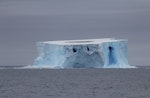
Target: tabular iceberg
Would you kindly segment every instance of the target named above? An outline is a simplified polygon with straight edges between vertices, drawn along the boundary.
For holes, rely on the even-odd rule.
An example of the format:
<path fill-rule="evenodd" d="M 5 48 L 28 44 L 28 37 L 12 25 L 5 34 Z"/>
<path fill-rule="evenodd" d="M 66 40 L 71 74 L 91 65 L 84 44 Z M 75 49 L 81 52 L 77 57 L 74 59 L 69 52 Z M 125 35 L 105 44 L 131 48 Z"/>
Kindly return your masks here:
<path fill-rule="evenodd" d="M 128 62 L 128 53 L 127 40 L 122 40 L 124 39 L 117 40 L 113 38 L 105 38 L 103 39 L 96 39 L 78 40 L 70 40 L 58 41 L 54 41 L 38 42 L 37 45 L 39 56 L 35 59 L 34 64 L 34 66 L 42 67 L 47 66 L 51 68 L 129 68 L 133 67 L 129 65 Z"/>

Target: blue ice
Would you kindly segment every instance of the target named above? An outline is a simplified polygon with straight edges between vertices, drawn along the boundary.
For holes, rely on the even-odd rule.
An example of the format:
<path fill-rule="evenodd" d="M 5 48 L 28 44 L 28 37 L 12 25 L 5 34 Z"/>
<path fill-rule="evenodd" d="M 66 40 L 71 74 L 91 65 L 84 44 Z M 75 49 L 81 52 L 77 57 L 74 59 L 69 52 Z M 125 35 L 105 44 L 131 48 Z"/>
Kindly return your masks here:
<path fill-rule="evenodd" d="M 131 68 L 134 66 L 130 66 L 128 63 L 128 47 L 127 45 L 128 41 L 126 40 L 117 40 L 113 38 L 108 38 L 104 39 L 96 39 L 78 40 L 74 40 L 56 41 L 38 42 L 37 45 L 39 56 L 35 59 L 34 64 L 34 66 L 42 67 L 46 66 L 50 68 Z"/>

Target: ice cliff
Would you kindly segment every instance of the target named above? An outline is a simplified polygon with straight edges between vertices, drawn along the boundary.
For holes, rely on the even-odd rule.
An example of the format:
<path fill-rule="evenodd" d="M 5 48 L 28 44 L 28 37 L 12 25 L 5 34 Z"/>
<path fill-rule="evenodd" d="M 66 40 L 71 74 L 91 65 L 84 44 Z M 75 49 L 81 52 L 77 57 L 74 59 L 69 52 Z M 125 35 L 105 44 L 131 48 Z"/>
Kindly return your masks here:
<path fill-rule="evenodd" d="M 37 45 L 39 56 L 35 59 L 34 64 L 34 66 L 43 67 L 41 66 L 46 66 L 52 68 L 128 68 L 132 67 L 128 64 L 128 53 L 127 40 L 117 40 L 113 38 L 106 38 L 104 39 L 96 39 L 78 40 L 70 40 L 58 41 L 54 41 L 38 42 Z"/>

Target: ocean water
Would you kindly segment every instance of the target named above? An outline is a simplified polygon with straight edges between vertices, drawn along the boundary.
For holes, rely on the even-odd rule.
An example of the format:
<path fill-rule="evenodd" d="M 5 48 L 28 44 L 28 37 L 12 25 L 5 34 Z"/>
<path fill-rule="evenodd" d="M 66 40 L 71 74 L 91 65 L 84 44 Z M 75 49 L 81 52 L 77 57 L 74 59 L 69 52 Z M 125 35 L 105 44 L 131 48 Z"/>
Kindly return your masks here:
<path fill-rule="evenodd" d="M 0 69 L 109 69 L 107 68 L 52 68 L 48 66 L 45 66 L 41 67 L 43 66 L 38 67 L 40 66 L 26 65 L 2 65 L 1 64 Z M 132 68 L 141 68 L 145 69 L 150 68 L 150 66 L 132 66 L 134 67 L 130 67 L 129 69 Z M 129 68 L 108 68 L 111 69 L 127 69 Z"/>
<path fill-rule="evenodd" d="M 149 83 L 150 77 L 150 69 L 147 67 L 127 69 L 113 69 L 115 68 L 104 69 L 100 68 L 100 69 L 89 68 L 83 69 L 33 69 L 23 69 L 20 67 L 18 67 L 22 69 L 13 69 L 17 67 L 18 66 L 13 66 L 15 67 L 2 67 L 5 69 L 0 69 L 0 98 L 101 98 L 99 97 L 106 98 L 150 98 L 150 81 Z"/>

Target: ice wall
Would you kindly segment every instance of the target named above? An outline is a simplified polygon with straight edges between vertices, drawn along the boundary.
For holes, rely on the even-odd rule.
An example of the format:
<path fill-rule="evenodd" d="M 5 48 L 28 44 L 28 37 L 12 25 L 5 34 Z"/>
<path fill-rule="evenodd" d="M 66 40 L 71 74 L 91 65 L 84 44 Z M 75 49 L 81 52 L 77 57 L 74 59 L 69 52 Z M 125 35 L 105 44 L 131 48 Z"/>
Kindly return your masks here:
<path fill-rule="evenodd" d="M 40 66 L 38 67 L 47 66 L 51 68 L 127 68 L 131 67 L 128 63 L 128 53 L 127 40 L 118 40 L 111 38 L 107 38 L 105 39 L 96 39 L 78 40 L 72 40 L 60 41 L 56 41 L 38 42 L 37 45 L 39 56 L 35 59 L 34 64 L 34 66 Z"/>

